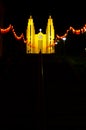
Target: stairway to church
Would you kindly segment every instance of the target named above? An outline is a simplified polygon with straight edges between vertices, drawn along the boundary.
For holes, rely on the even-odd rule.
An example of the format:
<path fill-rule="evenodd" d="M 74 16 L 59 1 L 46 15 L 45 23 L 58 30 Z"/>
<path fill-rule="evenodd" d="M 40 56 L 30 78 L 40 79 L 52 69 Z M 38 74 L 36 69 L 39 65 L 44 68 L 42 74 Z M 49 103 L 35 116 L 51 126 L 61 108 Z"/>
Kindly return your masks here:
<path fill-rule="evenodd" d="M 85 77 L 82 75 L 85 74 L 86 69 L 84 69 L 82 74 L 82 68 L 80 73 L 78 70 L 76 73 L 74 67 L 68 63 L 68 61 L 63 58 L 59 58 L 54 55 L 38 54 L 40 55 L 26 55 L 23 57 L 19 58 L 19 57 L 12 59 L 9 58 L 0 60 L 0 92 L 1 92 L 0 96 L 1 110 L 0 115 L 1 123 L 0 121 L 1 126 L 0 127 L 2 128 L 6 128 L 10 127 L 19 128 L 42 129 L 55 129 L 60 128 L 58 129 L 65 128 L 82 128 L 86 127 L 86 114 L 85 110 L 86 106 L 86 100 L 84 82 L 85 84 Z M 80 66 L 76 66 L 76 68 L 78 67 Z"/>

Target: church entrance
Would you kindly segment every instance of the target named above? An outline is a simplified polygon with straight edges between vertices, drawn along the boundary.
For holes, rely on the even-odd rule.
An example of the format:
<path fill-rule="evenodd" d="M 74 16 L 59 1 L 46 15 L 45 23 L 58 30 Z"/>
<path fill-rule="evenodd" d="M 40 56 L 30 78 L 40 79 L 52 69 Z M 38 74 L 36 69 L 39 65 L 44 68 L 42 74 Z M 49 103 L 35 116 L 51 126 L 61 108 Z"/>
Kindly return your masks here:
<path fill-rule="evenodd" d="M 39 51 L 43 52 L 43 36 L 41 32 L 41 29 L 40 32 L 38 35 L 38 51 L 41 52 Z"/>
<path fill-rule="evenodd" d="M 39 40 L 38 43 L 38 47 L 39 53 L 41 51 L 42 53 L 43 49 L 43 40 Z"/>

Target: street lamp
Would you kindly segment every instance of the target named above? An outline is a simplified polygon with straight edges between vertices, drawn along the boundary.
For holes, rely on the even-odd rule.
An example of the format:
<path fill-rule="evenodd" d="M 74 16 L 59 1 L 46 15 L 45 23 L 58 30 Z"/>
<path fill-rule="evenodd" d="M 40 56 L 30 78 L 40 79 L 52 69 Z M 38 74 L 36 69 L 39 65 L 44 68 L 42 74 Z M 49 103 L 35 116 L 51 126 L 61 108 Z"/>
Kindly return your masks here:
<path fill-rule="evenodd" d="M 63 40 L 65 44 L 66 38 L 66 37 L 61 38 L 63 39 Z"/>
<path fill-rule="evenodd" d="M 66 37 L 61 38 L 63 39 L 64 45 L 64 56 L 65 54 L 65 45 Z"/>

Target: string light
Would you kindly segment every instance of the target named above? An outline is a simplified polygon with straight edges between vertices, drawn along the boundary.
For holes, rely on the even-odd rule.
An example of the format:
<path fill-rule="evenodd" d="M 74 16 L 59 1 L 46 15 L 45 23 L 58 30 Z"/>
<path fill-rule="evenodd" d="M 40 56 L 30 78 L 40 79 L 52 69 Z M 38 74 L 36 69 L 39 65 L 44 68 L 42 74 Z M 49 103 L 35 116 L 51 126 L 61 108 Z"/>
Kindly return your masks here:
<path fill-rule="evenodd" d="M 8 33 L 11 29 L 12 28 L 11 24 L 5 29 L 0 29 L 2 35 L 3 34 Z"/>
<path fill-rule="evenodd" d="M 66 36 L 67 36 L 69 31 L 72 31 L 73 34 L 79 35 L 84 33 L 85 31 L 86 33 L 86 23 L 83 27 L 83 28 L 75 30 L 74 28 L 70 26 L 68 30 L 66 30 L 66 33 L 64 35 L 60 36 L 57 34 L 56 33 L 56 37 L 53 43 L 46 47 L 46 48 L 50 47 L 55 46 L 56 41 L 62 39 L 66 38 Z M 26 40 L 23 33 L 19 36 L 17 35 L 15 31 L 13 26 L 10 24 L 7 28 L 3 29 L 5 28 L 0 28 L 0 32 L 1 34 L 5 34 L 11 31 L 12 31 L 13 34 L 16 40 L 23 40 L 23 43 L 27 44 L 31 47 L 34 48 L 36 47 L 30 44 L 31 43 L 28 44 L 27 38 Z"/>

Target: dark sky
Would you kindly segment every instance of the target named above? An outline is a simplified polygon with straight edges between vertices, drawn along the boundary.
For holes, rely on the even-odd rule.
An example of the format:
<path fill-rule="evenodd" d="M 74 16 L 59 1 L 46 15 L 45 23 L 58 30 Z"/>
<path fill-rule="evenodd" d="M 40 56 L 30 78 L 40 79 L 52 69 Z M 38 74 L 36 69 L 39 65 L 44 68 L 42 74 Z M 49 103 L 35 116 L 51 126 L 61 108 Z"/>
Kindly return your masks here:
<path fill-rule="evenodd" d="M 54 0 L 42 0 L 44 1 L 36 0 L 30 0 L 32 1 L 26 0 L 22 0 L 20 3 L 18 0 L 12 1 L 7 1 L 3 0 L 5 10 L 4 17 L 4 26 L 6 26 L 11 23 L 13 25 L 17 32 L 23 32 L 25 35 L 27 25 L 27 21 L 30 15 L 30 13 L 33 17 L 36 30 L 37 33 L 40 27 L 43 31 L 45 33 L 47 22 L 48 17 L 51 13 L 51 15 L 53 19 L 55 30 L 56 34 L 63 35 L 70 26 L 72 26 L 76 29 L 83 27 L 83 26 L 86 22 L 85 3 L 81 2 L 77 2 L 69 1 L 68 3 L 68 0 L 63 1 L 59 0 L 60 1 Z"/>

